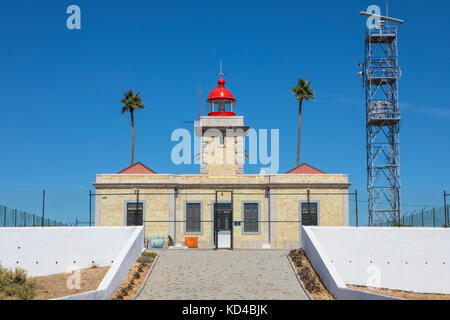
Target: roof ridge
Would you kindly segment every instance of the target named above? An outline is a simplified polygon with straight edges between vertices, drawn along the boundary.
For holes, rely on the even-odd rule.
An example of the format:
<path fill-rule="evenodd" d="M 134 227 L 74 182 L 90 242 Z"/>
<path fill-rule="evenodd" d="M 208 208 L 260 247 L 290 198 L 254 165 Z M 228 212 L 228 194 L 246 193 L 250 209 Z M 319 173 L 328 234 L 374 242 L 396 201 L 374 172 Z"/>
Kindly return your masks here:
<path fill-rule="evenodd" d="M 147 170 L 151 173 L 156 174 L 156 172 L 148 167 L 141 162 L 139 161 L 135 163 L 120 171 L 118 174 L 123 174 L 128 170 L 139 165 L 140 166 L 141 166 Z"/>
<path fill-rule="evenodd" d="M 316 173 L 319 174 L 327 174 L 327 173 L 310 165 L 307 163 L 303 163 L 298 166 L 292 169 L 285 173 L 288 174 L 292 174 L 297 169 L 299 169 L 306 166 L 318 172 Z"/>

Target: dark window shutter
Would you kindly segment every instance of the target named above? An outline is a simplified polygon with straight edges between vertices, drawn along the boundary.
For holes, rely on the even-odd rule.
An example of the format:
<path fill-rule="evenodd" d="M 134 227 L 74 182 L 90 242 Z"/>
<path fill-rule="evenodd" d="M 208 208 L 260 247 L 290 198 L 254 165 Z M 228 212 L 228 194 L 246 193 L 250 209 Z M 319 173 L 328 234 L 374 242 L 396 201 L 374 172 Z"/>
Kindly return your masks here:
<path fill-rule="evenodd" d="M 257 232 L 259 231 L 258 210 L 258 204 L 256 203 L 245 203 L 244 206 L 244 232 Z"/>
<path fill-rule="evenodd" d="M 302 225 L 309 226 L 317 226 L 318 224 L 318 214 L 317 210 L 318 206 L 317 203 L 309 203 L 309 207 L 308 208 L 308 203 L 302 203 L 301 206 Z"/>
<path fill-rule="evenodd" d="M 186 232 L 201 232 L 201 210 L 200 203 L 188 203 L 186 209 Z"/>
<path fill-rule="evenodd" d="M 186 216 L 186 232 L 192 232 L 192 208 L 191 204 L 187 204 L 187 206 L 186 211 L 187 209 Z"/>
<path fill-rule="evenodd" d="M 143 225 L 143 203 L 139 203 L 137 207 L 135 202 L 129 202 L 131 203 L 127 203 L 127 226 L 139 226 Z"/>
<path fill-rule="evenodd" d="M 143 224 L 143 214 L 142 210 L 138 210 L 135 215 L 135 225 L 140 226 L 144 225 Z"/>
<path fill-rule="evenodd" d="M 193 225 L 193 231 L 196 232 L 201 232 L 201 225 L 200 218 L 201 220 L 200 211 L 200 204 L 198 203 L 196 204 L 194 204 L 194 209 L 193 220 L 194 218 Z"/>
<path fill-rule="evenodd" d="M 133 215 L 132 213 L 128 211 L 127 214 L 127 226 L 131 226 L 135 225 L 134 213 Z"/>

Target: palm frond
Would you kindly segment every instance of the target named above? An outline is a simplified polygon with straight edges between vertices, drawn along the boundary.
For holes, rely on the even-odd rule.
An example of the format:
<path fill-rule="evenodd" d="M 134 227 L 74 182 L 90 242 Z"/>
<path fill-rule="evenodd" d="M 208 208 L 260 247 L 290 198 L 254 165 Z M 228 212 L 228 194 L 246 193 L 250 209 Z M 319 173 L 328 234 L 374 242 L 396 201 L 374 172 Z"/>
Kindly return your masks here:
<path fill-rule="evenodd" d="M 124 98 L 121 99 L 122 107 L 122 114 L 127 111 L 132 112 L 133 110 L 140 109 L 144 109 L 145 107 L 143 103 L 142 99 L 140 96 L 141 92 L 134 94 L 133 90 L 131 88 L 130 90 L 124 93 Z"/>
<path fill-rule="evenodd" d="M 292 91 L 298 101 L 305 99 L 306 100 L 310 100 L 315 101 L 314 92 L 312 88 L 312 82 L 307 82 L 306 78 L 303 78 L 299 79 L 297 84 L 292 90 Z"/>

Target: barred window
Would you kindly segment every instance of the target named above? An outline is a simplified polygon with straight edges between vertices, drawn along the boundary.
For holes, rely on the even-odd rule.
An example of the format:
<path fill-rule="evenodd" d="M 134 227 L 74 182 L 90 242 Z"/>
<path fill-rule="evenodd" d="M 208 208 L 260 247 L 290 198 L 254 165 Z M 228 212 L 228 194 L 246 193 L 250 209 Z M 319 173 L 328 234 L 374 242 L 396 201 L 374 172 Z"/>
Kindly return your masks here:
<path fill-rule="evenodd" d="M 201 204 L 199 203 L 187 203 L 186 208 L 186 233 L 200 233 L 201 231 Z"/>
<path fill-rule="evenodd" d="M 258 211 L 258 203 L 245 203 L 244 206 L 244 233 L 255 233 L 259 232 Z"/>
<path fill-rule="evenodd" d="M 127 203 L 127 226 L 142 226 L 143 224 L 143 203 L 141 202 L 137 204 L 136 202 L 129 202 L 131 203 Z"/>
<path fill-rule="evenodd" d="M 316 203 L 309 203 L 309 208 L 307 202 L 303 202 L 302 204 L 301 202 L 301 209 L 302 225 L 309 226 L 317 226 L 318 224 L 318 204 Z"/>

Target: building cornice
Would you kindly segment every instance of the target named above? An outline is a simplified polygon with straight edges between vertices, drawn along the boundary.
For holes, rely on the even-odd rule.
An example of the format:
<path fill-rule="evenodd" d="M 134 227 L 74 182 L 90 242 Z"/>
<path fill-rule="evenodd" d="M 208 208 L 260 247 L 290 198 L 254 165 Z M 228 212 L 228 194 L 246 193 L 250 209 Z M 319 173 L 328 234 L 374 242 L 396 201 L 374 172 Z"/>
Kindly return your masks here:
<path fill-rule="evenodd" d="M 213 182 L 208 182 L 170 183 L 134 182 L 94 182 L 93 184 L 96 189 L 164 189 L 224 189 L 265 189 L 269 188 L 274 189 L 341 189 L 349 190 L 351 183 L 333 182 L 322 182 L 300 183 L 296 182 L 288 183 L 290 182 L 270 183 L 248 183 L 244 182 L 238 183 L 225 182 L 221 183 Z"/>

